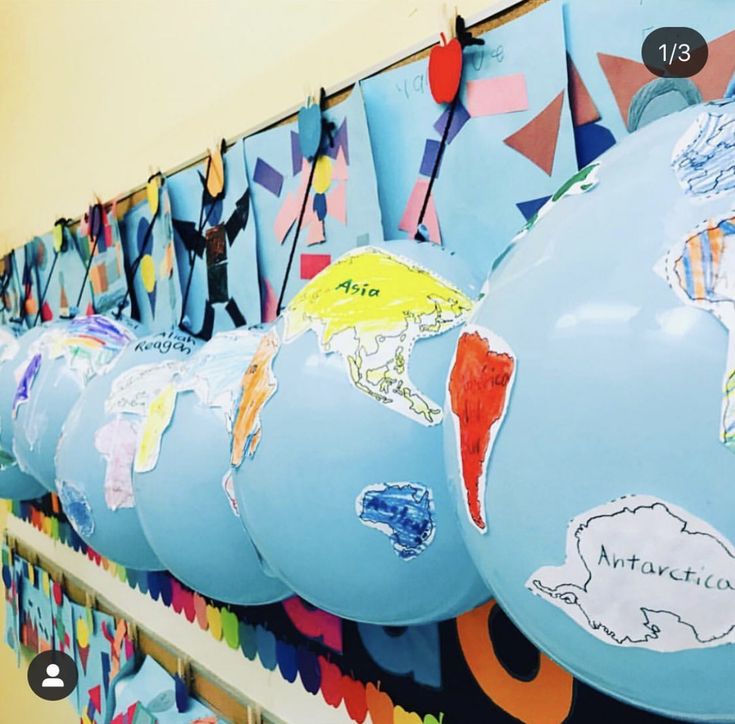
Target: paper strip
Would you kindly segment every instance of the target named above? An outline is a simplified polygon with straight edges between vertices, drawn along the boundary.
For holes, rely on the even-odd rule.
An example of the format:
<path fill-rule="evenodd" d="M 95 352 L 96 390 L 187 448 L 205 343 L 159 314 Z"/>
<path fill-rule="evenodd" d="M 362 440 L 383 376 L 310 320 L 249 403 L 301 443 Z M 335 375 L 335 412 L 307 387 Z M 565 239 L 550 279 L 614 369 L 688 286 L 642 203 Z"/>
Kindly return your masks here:
<path fill-rule="evenodd" d="M 471 117 L 485 116 L 524 111 L 529 108 L 525 76 L 523 73 L 471 81 L 467 81 L 465 85 L 465 104 L 468 112 Z"/>

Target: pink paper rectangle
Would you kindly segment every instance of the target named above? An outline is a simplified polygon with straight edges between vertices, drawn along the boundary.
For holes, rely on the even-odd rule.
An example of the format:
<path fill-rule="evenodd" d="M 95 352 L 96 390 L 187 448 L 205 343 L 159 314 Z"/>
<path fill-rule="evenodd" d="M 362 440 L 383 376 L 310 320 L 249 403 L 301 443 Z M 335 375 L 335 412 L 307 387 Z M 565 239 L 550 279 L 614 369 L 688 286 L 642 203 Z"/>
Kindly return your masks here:
<path fill-rule="evenodd" d="M 525 75 L 521 73 L 466 82 L 465 101 L 466 109 L 472 117 L 484 116 L 515 112 L 527 110 L 529 106 Z"/>
<path fill-rule="evenodd" d="M 413 236 L 417 231 L 418 220 L 428 188 L 428 179 L 419 179 L 416 183 L 408 201 L 398 228 L 405 231 Z M 441 244 L 441 237 L 438 219 L 433 196 L 428 199 L 426 211 L 422 223 L 426 226 L 430 241 L 437 244 Z"/>

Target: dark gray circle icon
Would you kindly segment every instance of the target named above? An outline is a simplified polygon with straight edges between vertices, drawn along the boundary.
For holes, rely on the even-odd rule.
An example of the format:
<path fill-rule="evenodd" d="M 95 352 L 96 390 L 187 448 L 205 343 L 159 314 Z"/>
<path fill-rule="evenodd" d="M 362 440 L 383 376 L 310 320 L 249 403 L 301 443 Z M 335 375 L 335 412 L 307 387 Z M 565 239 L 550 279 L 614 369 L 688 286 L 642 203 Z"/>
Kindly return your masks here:
<path fill-rule="evenodd" d="M 641 49 L 642 60 L 650 72 L 662 78 L 688 78 L 700 72 L 704 67 L 708 58 L 708 47 L 704 38 L 698 31 L 688 27 L 662 27 L 654 30 L 646 36 Z"/>
<path fill-rule="evenodd" d="M 33 692 L 40 698 L 50 701 L 54 701 L 63 699 L 70 695 L 77 685 L 78 675 L 76 664 L 72 658 L 66 654 L 59 651 L 46 651 L 37 655 L 30 663 L 27 674 L 28 683 Z"/>

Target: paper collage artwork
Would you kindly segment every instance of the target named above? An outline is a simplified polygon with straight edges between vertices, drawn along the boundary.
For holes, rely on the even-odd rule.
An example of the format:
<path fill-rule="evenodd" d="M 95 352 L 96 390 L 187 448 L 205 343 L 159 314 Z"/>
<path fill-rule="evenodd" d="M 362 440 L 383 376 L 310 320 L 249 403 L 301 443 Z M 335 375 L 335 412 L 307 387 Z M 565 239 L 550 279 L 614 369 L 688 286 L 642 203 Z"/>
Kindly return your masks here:
<path fill-rule="evenodd" d="M 567 81 L 561 7 L 557 0 L 553 0 L 510 23 L 482 34 L 485 44 L 464 49 L 463 87 L 449 125 L 450 106 L 434 102 L 427 82 L 427 60 L 418 61 L 362 81 L 379 189 L 385 238 L 413 238 L 436 158 L 447 125 L 446 144 L 423 222 L 430 240 L 458 254 L 483 275 L 521 226 L 577 168 L 566 88 Z"/>
<path fill-rule="evenodd" d="M 356 85 L 349 98 L 324 112 L 324 118 L 334 124 L 333 143 L 318 160 L 302 223 L 293 264 L 284 296 L 284 306 L 314 276 L 333 260 L 352 248 L 382 239 L 381 214 L 378 199 L 371 147 L 360 88 Z M 310 174 L 310 164 L 301 155 L 297 124 L 290 122 L 245 139 L 245 153 L 258 232 L 258 261 L 263 299 L 263 321 L 272 321 L 275 317 L 289 257 Z"/>
<path fill-rule="evenodd" d="M 24 246 L 22 254 L 23 259 L 21 276 L 22 292 L 24 303 L 23 313 L 28 326 L 33 326 L 40 313 L 40 321 L 44 321 L 44 314 L 42 296 L 52 271 L 54 253 L 51 233 L 43 237 L 35 237 Z M 49 320 L 53 317 L 50 304 L 46 310 L 46 316 Z M 20 258 L 20 250 L 16 254 L 16 264 Z"/>
<path fill-rule="evenodd" d="M 175 241 L 176 257 L 185 316 L 185 325 L 189 332 L 203 339 L 209 339 L 214 332 L 261 323 L 255 221 L 251 212 L 251 194 L 246 175 L 242 140 L 238 140 L 221 157 L 221 165 L 203 163 L 169 177 L 166 183 L 170 195 Z M 220 173 L 223 177 L 217 187 L 218 194 L 211 195 L 207 183 Z M 211 158 L 220 158 L 215 151 Z"/>
<path fill-rule="evenodd" d="M 80 309 L 80 314 L 102 313 L 129 314 L 130 308 L 130 300 L 125 270 L 123 244 L 117 217 L 116 202 L 109 209 L 97 202 L 82 214 L 77 232 L 77 241 L 80 254 L 85 266 L 89 267 L 87 278 L 87 284 L 92 300 L 92 308 Z"/>
<path fill-rule="evenodd" d="M 145 334 L 168 330 L 178 325 L 181 318 L 182 295 L 178 270 L 181 264 L 176 257 L 170 199 L 165 179 L 155 176 L 148 182 L 149 198 L 133 206 L 123 219 L 126 256 L 133 280 L 134 294 L 132 316 L 140 320 Z"/>
<path fill-rule="evenodd" d="M 576 145 L 579 167 L 585 166 L 628 133 L 656 119 L 690 105 L 735 94 L 735 18 L 729 5 L 718 0 L 619 0 L 564 0 L 565 35 L 569 56 L 569 80 Z M 708 43 L 708 59 L 704 69 L 689 79 L 663 79 L 652 74 L 641 61 L 641 46 L 646 36 L 655 28 L 671 25 L 671 18 L 676 18 L 676 25 L 696 28 Z"/>
<path fill-rule="evenodd" d="M 22 311 L 22 289 L 20 273 L 22 269 L 18 270 L 17 261 L 21 256 L 14 251 L 0 258 L 0 325 L 13 325 L 17 327 L 21 324 L 23 316 Z"/>

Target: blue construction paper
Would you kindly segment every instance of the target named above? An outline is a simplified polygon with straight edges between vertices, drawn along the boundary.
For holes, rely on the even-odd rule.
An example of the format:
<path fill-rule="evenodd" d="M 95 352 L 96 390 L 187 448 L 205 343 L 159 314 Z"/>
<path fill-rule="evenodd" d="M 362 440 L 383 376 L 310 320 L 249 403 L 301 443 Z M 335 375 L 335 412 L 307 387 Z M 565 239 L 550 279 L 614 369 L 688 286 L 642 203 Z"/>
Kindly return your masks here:
<path fill-rule="evenodd" d="M 573 133 L 566 92 L 563 101 L 551 176 L 522 154 L 507 145 L 503 140 L 522 129 L 567 88 L 567 74 L 560 1 L 553 0 L 517 19 L 482 35 L 486 45 L 465 49 L 463 81 L 519 74 L 526 76 L 529 110 L 465 119 L 465 89 L 459 94 L 463 106 L 455 110 L 454 137 L 443 154 L 441 175 L 434 185 L 433 195 L 443 245 L 480 271 L 485 273 L 525 221 L 516 204 L 553 193 L 576 169 Z M 379 190 L 385 238 L 405 238 L 414 234 L 398 229 L 408 200 L 420 175 L 426 139 L 440 141 L 447 107 L 434 103 L 427 82 L 427 60 L 421 60 L 362 81 Z"/>
<path fill-rule="evenodd" d="M 447 138 L 447 143 L 450 144 L 466 123 L 470 119 L 470 115 L 462 103 L 458 100 L 452 119 Z M 448 106 L 433 126 L 440 138 L 443 136 L 449 115 L 449 108 Z"/>
<path fill-rule="evenodd" d="M 628 134 L 628 123 L 632 122 L 632 130 L 693 103 L 726 95 L 728 86 L 735 83 L 735 37 L 729 44 L 727 39 L 720 43 L 720 51 L 712 42 L 735 29 L 735 16 L 732 3 L 719 0 L 603 0 L 564 0 L 565 37 L 569 54 L 601 117 L 601 123 L 618 140 Z M 716 67 L 720 69 L 716 92 L 699 86 L 703 72 L 678 85 L 692 92 L 688 97 L 679 92 L 664 92 L 666 88 L 654 75 L 642 76 L 643 82 L 623 115 L 600 63 L 598 53 L 620 57 L 642 64 L 641 47 L 644 39 L 655 28 L 672 25 L 692 27 L 701 33 L 709 44 L 710 52 L 705 70 L 709 73 Z M 577 137 L 580 169 L 603 151 L 609 137 L 603 143 L 601 132 L 597 130 Z"/>
<path fill-rule="evenodd" d="M 301 289 L 305 282 L 299 278 L 299 254 L 306 251 L 332 254 L 333 259 L 355 246 L 359 236 L 368 234 L 372 242 L 382 238 L 380 214 L 372 155 L 361 91 L 356 87 L 347 99 L 324 112 L 324 117 L 335 124 L 334 145 L 327 154 L 336 158 L 339 150 L 347 163 L 348 179 L 344 181 L 334 179 L 326 193 L 328 210 L 330 192 L 340 184 L 346 184 L 346 224 L 328 212 L 324 222 L 325 242 L 308 247 L 309 225 L 305 224 L 301 231 L 285 297 L 285 303 Z M 292 223 L 283 243 L 275 236 L 274 223 L 278 213 L 290 194 L 298 194 L 299 186 L 305 186 L 302 167 L 295 166 L 300 159 L 294 140 L 297 130 L 297 123 L 291 123 L 268 130 L 245 139 L 245 157 L 251 180 L 258 158 L 262 159 L 284 176 L 283 189 L 279 198 L 257 184 L 251 184 L 252 199 L 258 234 L 258 262 L 262 287 L 270 290 L 270 299 L 264 295 L 264 312 L 272 312 L 283 282 L 288 259 L 295 233 L 296 223 Z M 313 212 L 312 190 L 307 208 Z M 302 197 L 297 201 L 300 210 Z M 319 223 L 315 217 L 310 223 Z"/>
<path fill-rule="evenodd" d="M 245 171 L 242 139 L 233 144 L 224 155 L 225 181 L 225 193 L 223 201 L 203 205 L 203 180 L 207 162 L 176 174 L 168 179 L 176 243 L 176 254 L 182 292 L 186 298 L 187 282 L 191 279 L 185 310 L 187 329 L 208 340 L 212 333 L 240 326 L 259 324 L 261 320 L 256 251 L 256 229 L 252 205 L 253 187 L 249 187 Z M 189 252 L 181 233 L 182 225 L 190 224 L 194 233 L 199 232 L 200 219 L 204 221 L 199 236 L 202 245 L 194 256 L 193 272 L 190 276 Z"/>
<path fill-rule="evenodd" d="M 141 334 L 151 334 L 170 329 L 179 323 L 181 316 L 182 294 L 178 270 L 186 260 L 177 260 L 175 247 L 169 250 L 173 240 L 173 232 L 168 184 L 165 180 L 159 190 L 159 206 L 155 219 L 146 199 L 129 209 L 123 221 L 125 250 L 127 262 L 134 274 L 133 287 L 135 298 L 136 317 L 142 324 Z M 144 285 L 141 266 L 144 255 L 150 255 L 155 272 L 155 285 L 152 292 L 148 292 Z M 133 267 L 137 259 L 142 259 Z M 169 267 L 173 260 L 173 268 Z"/>
<path fill-rule="evenodd" d="M 548 200 L 551 196 L 543 196 L 538 198 L 522 202 L 516 204 L 526 220 L 531 219 Z"/>
<path fill-rule="evenodd" d="M 76 245 L 85 269 L 89 266 L 84 293 L 88 293 L 91 299 L 91 304 L 84 304 L 84 296 L 79 305 L 79 314 L 94 313 L 100 314 L 118 312 L 129 316 L 130 301 L 124 264 L 124 248 L 120 228 L 114 204 L 112 208 L 106 209 L 103 215 L 99 204 L 91 207 L 90 229 L 94 228 L 98 233 L 96 247 L 93 238 L 76 231 Z M 73 293 L 72 306 L 76 303 L 79 294 L 78 287 Z M 94 255 L 90 264 L 89 260 L 92 251 Z"/>
<path fill-rule="evenodd" d="M 21 307 L 22 303 L 22 290 L 21 279 L 23 256 L 20 252 L 11 252 L 0 259 L 0 270 L 2 274 L 0 281 L 4 290 L 3 297 L 3 303 L 0 307 L 0 325 L 11 326 L 21 329 L 23 316 Z"/>
<path fill-rule="evenodd" d="M 189 698 L 186 712 L 180 713 L 177 709 L 177 701 L 175 679 L 162 666 L 149 656 L 146 656 L 137 671 L 124 677 L 120 677 L 114 686 L 114 697 L 115 707 L 110 718 L 126 713 L 131 705 L 139 703 L 153 716 L 159 724 L 189 724 L 198 719 L 216 716 L 214 712 L 195 699 Z"/>
<path fill-rule="evenodd" d="M 253 173 L 253 182 L 258 184 L 270 191 L 276 196 L 280 196 L 284 178 L 282 174 L 280 173 L 266 162 L 259 158 L 256 161 L 255 169 Z"/>

